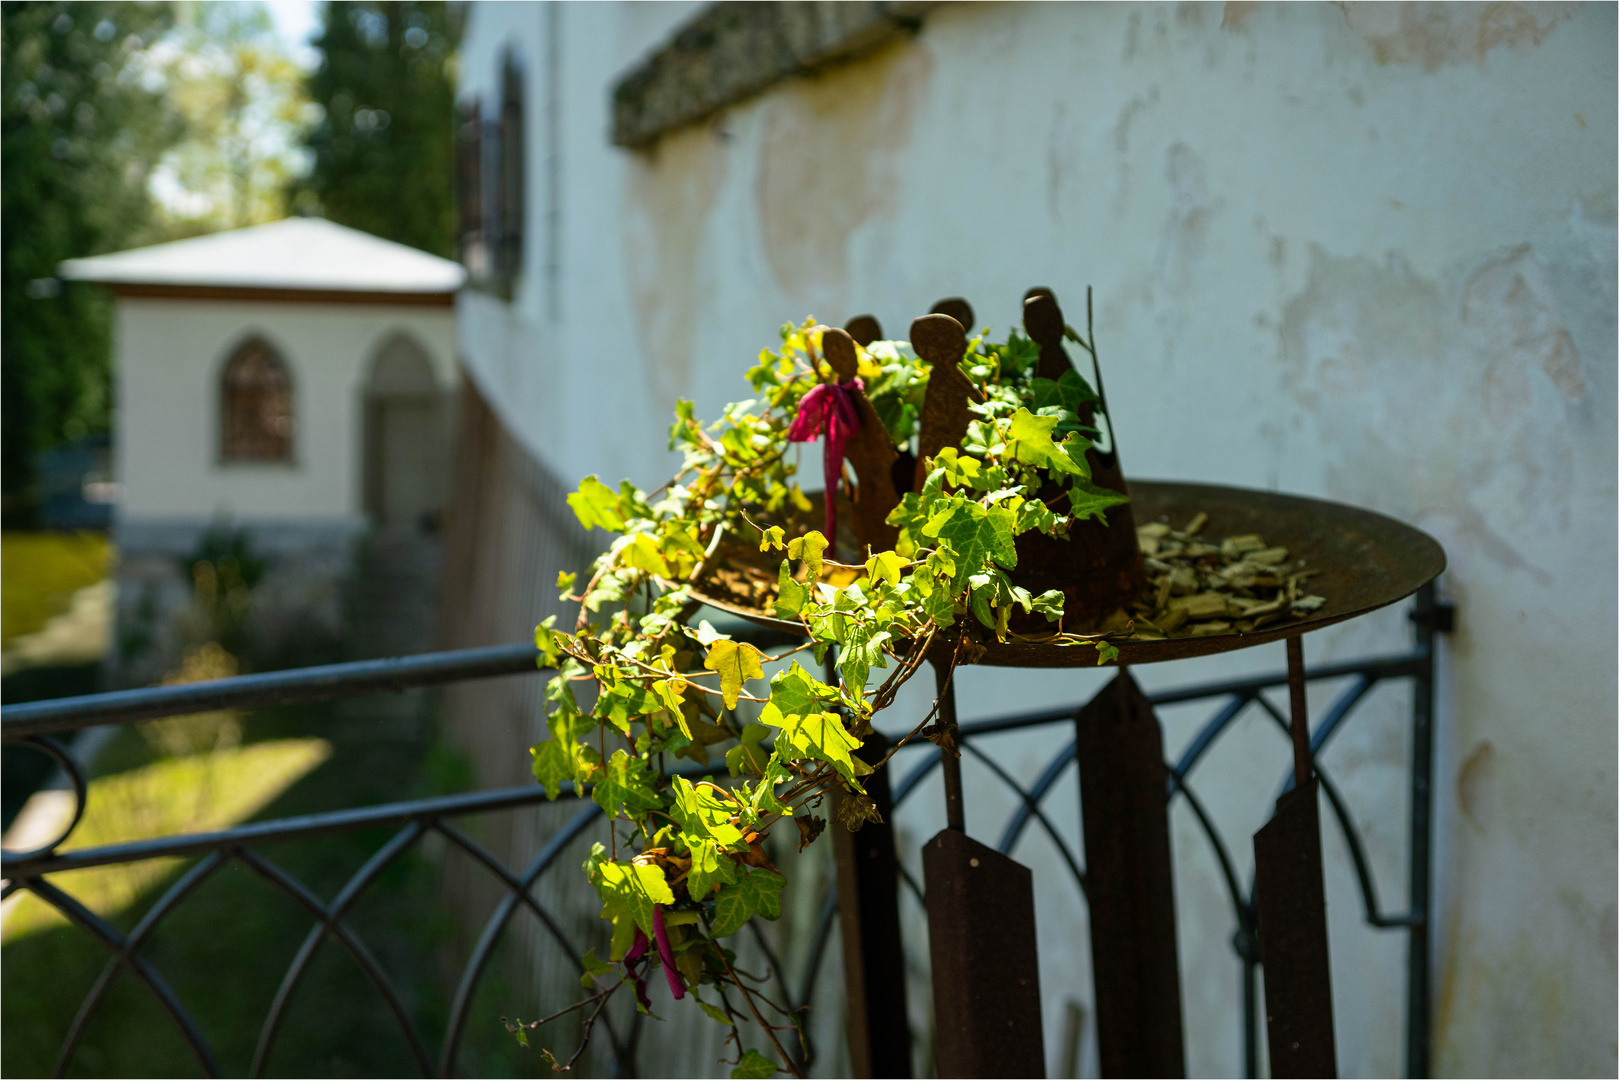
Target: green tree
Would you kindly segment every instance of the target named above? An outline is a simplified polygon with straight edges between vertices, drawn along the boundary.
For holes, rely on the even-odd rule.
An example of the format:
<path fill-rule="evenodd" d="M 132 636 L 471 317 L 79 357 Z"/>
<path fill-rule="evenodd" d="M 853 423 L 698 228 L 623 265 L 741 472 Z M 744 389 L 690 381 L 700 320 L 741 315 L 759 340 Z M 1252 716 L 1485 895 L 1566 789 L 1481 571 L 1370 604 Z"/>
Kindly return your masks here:
<path fill-rule="evenodd" d="M 326 4 L 321 31 L 313 43 L 323 59 L 309 81 L 310 95 L 324 108 L 324 117 L 311 128 L 305 143 L 315 155 L 311 174 L 297 186 L 296 206 L 321 212 L 331 220 L 440 255 L 450 255 L 453 235 L 452 175 L 454 82 L 452 64 L 459 31 L 447 3 L 422 0 Z"/>
<path fill-rule="evenodd" d="M 115 250 L 140 237 L 153 218 L 146 182 L 154 163 L 181 133 L 153 67 L 152 47 L 173 24 L 169 5 L 120 2 L 10 3 L 0 4 L 0 329 L 1 469 L 8 512 L 26 507 L 36 450 L 87 432 L 106 429 L 110 419 L 109 340 L 110 306 L 98 289 L 54 283 L 57 264 L 66 258 Z"/>
<path fill-rule="evenodd" d="M 166 210 L 166 232 L 172 237 L 269 222 L 285 216 L 287 187 L 307 169 L 309 155 L 300 142 L 319 112 L 305 93 L 304 75 L 276 33 L 269 12 L 261 3 L 215 2 L 180 4 L 176 27 L 169 37 L 174 49 L 163 71 L 169 100 L 185 122 L 185 137 L 164 156 L 151 185 Z"/>

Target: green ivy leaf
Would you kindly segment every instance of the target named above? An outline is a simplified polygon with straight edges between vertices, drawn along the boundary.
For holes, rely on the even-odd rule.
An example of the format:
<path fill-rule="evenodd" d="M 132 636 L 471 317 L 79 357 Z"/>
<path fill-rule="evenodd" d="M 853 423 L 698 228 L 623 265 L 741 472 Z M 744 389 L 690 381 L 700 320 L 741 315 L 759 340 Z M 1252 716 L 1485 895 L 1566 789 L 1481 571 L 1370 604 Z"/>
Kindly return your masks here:
<path fill-rule="evenodd" d="M 718 886 L 735 882 L 739 873 L 736 862 L 726 856 L 714 840 L 700 838 L 690 845 L 692 864 L 686 881 L 689 894 L 696 900 L 704 899 Z"/>
<path fill-rule="evenodd" d="M 580 978 L 581 986 L 586 990 L 596 990 L 595 978 L 609 974 L 613 971 L 613 965 L 596 957 L 594 948 L 586 951 L 581 960 L 584 970 Z"/>
<path fill-rule="evenodd" d="M 790 568 L 790 561 L 784 559 L 781 564 L 778 581 L 778 595 L 774 605 L 775 614 L 782 618 L 796 618 L 810 597 L 810 588 L 793 579 Z"/>
<path fill-rule="evenodd" d="M 728 936 L 740 929 L 753 917 L 760 916 L 770 920 L 779 918 L 781 911 L 780 894 L 786 881 L 781 875 L 760 869 L 754 869 L 741 876 L 739 880 L 720 889 L 715 899 L 715 913 L 711 928 L 712 935 L 716 938 Z"/>
<path fill-rule="evenodd" d="M 568 496 L 567 502 L 584 528 L 600 527 L 609 532 L 622 532 L 625 526 L 625 520 L 621 511 L 619 494 L 610 489 L 593 474 L 583 480 L 578 491 Z"/>
<path fill-rule="evenodd" d="M 764 654 L 749 643 L 722 639 L 711 643 L 704 664 L 706 669 L 720 673 L 722 698 L 727 708 L 735 708 L 744 682 L 748 679 L 762 677 L 763 673 L 761 662 Z"/>
<path fill-rule="evenodd" d="M 670 568 L 653 536 L 645 533 L 639 533 L 622 548 L 619 554 L 620 564 L 628 568 L 637 569 L 661 578 L 668 578 L 673 575 Z"/>
<path fill-rule="evenodd" d="M 1090 518 L 1105 520 L 1104 514 L 1107 509 L 1130 501 L 1128 496 L 1112 490 L 1095 485 L 1087 480 L 1075 480 L 1070 489 L 1070 506 L 1069 513 L 1076 521 Z"/>
<path fill-rule="evenodd" d="M 1016 552 L 1014 538 L 1016 515 L 1007 507 L 984 507 L 975 502 L 958 497 L 931 519 L 923 529 L 923 534 L 949 544 L 955 553 L 962 571 L 969 571 L 991 560 L 1007 568 L 1016 567 Z"/>
<path fill-rule="evenodd" d="M 848 733 L 837 713 L 815 712 L 797 715 L 783 715 L 772 702 L 761 711 L 761 722 L 781 728 L 776 745 L 776 756 L 784 760 L 814 759 L 828 762 L 848 780 L 853 781 L 857 775 L 850 754 L 862 745 L 861 741 Z M 791 758 L 782 753 L 784 743 L 795 753 Z"/>
<path fill-rule="evenodd" d="M 1061 590 L 1052 589 L 1034 597 L 1032 601 L 1032 610 L 1045 616 L 1048 621 L 1057 621 L 1064 613 L 1065 596 Z"/>
<path fill-rule="evenodd" d="M 783 546 L 784 530 L 778 526 L 771 526 L 761 531 L 761 538 L 759 548 L 760 552 L 767 552 L 774 549 L 779 549 Z"/>
<path fill-rule="evenodd" d="M 561 792 L 563 784 L 572 781 L 574 777 L 574 760 L 568 749 L 554 739 L 547 739 L 531 747 L 532 762 L 531 767 L 536 780 L 545 788 L 548 800 L 554 800 Z"/>
<path fill-rule="evenodd" d="M 723 1025 L 728 1027 L 732 1026 L 732 1021 L 722 1009 L 703 1000 L 699 997 L 695 997 L 697 1003 L 704 1013 L 710 1018 Z"/>
<path fill-rule="evenodd" d="M 618 862 L 594 859 L 592 879 L 603 902 L 602 918 L 610 920 L 614 928 L 610 957 L 617 963 L 633 942 L 635 929 L 639 928 L 649 939 L 654 936 L 653 911 L 655 905 L 671 905 L 675 901 L 663 871 L 656 865 Z"/>
<path fill-rule="evenodd" d="M 557 617 L 553 615 L 548 617 L 535 628 L 535 644 L 540 653 L 537 663 L 540 668 L 555 667 L 560 659 L 560 641 L 568 636 L 553 629 Z"/>
<path fill-rule="evenodd" d="M 772 1076 L 780 1069 L 773 1060 L 762 1055 L 755 1050 L 749 1049 L 738 1064 L 730 1073 L 732 1080 L 761 1080 Z"/>
<path fill-rule="evenodd" d="M 1022 407 L 1012 416 L 1009 433 L 1009 445 L 1017 462 L 1045 468 L 1055 473 L 1078 474 L 1081 470 L 1065 450 L 1053 442 L 1052 435 L 1059 421 L 1057 417 L 1036 415 Z"/>
<path fill-rule="evenodd" d="M 662 801 L 649 782 L 646 766 L 639 758 L 631 757 L 624 749 L 618 749 L 601 767 L 601 773 L 594 786 L 591 798 L 612 818 L 625 809 L 633 816 L 637 813 L 661 808 Z"/>
<path fill-rule="evenodd" d="M 1028 384 L 1033 396 L 1033 403 L 1036 411 L 1047 407 L 1058 406 L 1073 414 L 1078 418 L 1084 405 L 1098 402 L 1099 398 L 1085 380 L 1077 371 L 1071 369 L 1066 371 L 1055 381 L 1043 378 L 1033 378 Z"/>

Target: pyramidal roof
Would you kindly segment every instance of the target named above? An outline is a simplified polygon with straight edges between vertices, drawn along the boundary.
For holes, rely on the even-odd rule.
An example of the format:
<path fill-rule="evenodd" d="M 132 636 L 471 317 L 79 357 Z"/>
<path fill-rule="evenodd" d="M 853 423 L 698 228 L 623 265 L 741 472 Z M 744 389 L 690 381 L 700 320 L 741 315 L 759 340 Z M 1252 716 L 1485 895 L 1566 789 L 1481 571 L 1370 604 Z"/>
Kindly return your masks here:
<path fill-rule="evenodd" d="M 281 221 L 105 255 L 67 260 L 59 266 L 59 275 L 65 279 L 110 285 L 115 291 L 149 295 L 296 293 L 395 296 L 400 300 L 448 297 L 461 286 L 465 273 L 458 263 L 319 218 L 290 218 Z"/>

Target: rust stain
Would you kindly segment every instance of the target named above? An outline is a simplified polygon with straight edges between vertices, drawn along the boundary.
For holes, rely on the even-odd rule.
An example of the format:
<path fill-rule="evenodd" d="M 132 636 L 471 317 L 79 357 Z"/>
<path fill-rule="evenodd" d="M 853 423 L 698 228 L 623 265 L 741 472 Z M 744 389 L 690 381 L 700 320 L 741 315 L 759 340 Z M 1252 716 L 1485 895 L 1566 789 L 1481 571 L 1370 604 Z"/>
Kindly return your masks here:
<path fill-rule="evenodd" d="M 893 213 L 905 148 L 933 69 L 932 55 L 917 42 L 901 42 L 821 76 L 793 80 L 770 98 L 760 148 L 757 195 L 767 261 L 784 292 L 825 314 L 841 307 L 848 274 L 848 243 L 851 235 L 868 220 Z"/>
<path fill-rule="evenodd" d="M 1497 346 L 1497 356 L 1491 366 L 1529 362 L 1538 367 L 1560 394 L 1573 401 L 1585 396 L 1587 388 L 1579 354 L 1543 266 L 1528 244 L 1514 247 L 1480 267 L 1467 282 L 1463 300 L 1463 323 L 1481 329 Z"/>
<path fill-rule="evenodd" d="M 1231 0 L 1224 4 L 1221 23 L 1221 30 L 1235 30 L 1254 12 L 1258 5 L 1252 0 Z"/>
<path fill-rule="evenodd" d="M 1495 749 L 1491 740 L 1485 739 L 1476 744 L 1463 762 L 1457 773 L 1456 786 L 1458 802 L 1463 814 L 1480 833 L 1485 833 L 1489 817 L 1495 756 Z"/>
<path fill-rule="evenodd" d="M 1488 53 L 1499 46 L 1530 47 L 1540 44 L 1555 27 L 1569 18 L 1582 5 L 1569 2 L 1527 3 L 1498 2 L 1486 4 L 1430 2 L 1388 3 L 1353 2 L 1342 4 L 1349 28 L 1366 40 L 1379 64 L 1417 65 L 1431 72 L 1444 66 L 1477 62 L 1482 65 Z"/>
<path fill-rule="evenodd" d="M 651 361 L 651 378 L 663 395 L 671 400 L 688 391 L 701 289 L 706 278 L 700 263 L 702 237 L 728 167 L 723 143 L 708 127 L 699 126 L 668 134 L 649 151 L 631 156 L 626 183 L 626 215 L 623 236 L 626 270 L 644 355 Z"/>

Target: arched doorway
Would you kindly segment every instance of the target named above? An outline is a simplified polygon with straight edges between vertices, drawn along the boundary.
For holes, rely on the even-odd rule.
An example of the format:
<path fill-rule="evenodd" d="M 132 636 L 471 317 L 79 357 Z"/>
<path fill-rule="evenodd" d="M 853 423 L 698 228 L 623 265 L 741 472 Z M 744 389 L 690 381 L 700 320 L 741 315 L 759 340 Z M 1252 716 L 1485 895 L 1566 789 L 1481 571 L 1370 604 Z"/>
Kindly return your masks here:
<path fill-rule="evenodd" d="M 366 513 L 376 525 L 417 524 L 431 528 L 443 506 L 447 484 L 449 447 L 445 401 L 426 352 L 406 334 L 397 334 L 384 343 L 373 358 L 364 392 L 364 501 Z"/>

